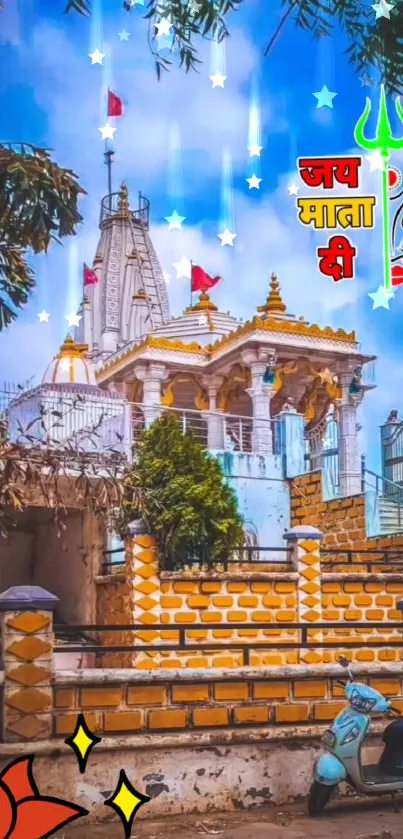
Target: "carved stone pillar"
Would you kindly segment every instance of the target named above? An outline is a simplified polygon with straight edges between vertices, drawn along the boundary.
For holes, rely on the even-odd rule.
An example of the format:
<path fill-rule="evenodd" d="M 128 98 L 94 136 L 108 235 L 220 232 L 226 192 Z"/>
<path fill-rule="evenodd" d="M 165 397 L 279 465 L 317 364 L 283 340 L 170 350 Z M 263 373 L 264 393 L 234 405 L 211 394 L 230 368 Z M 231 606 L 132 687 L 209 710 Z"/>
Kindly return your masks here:
<path fill-rule="evenodd" d="M 274 351 L 267 349 L 261 348 L 257 350 L 246 350 L 241 353 L 243 363 L 251 369 L 251 387 L 246 390 L 251 397 L 253 410 L 252 452 L 260 454 L 271 454 L 273 450 L 270 404 L 273 393 L 272 384 L 265 384 L 263 379 L 269 359 L 274 364 Z"/>
<path fill-rule="evenodd" d="M 338 375 L 338 379 L 341 389 L 341 398 L 338 404 L 338 436 L 339 458 L 339 494 L 343 497 L 361 493 L 361 476 L 360 457 L 358 448 L 357 425 L 357 408 L 362 398 L 360 394 L 352 395 L 350 387 L 356 362 L 348 364 Z"/>
<path fill-rule="evenodd" d="M 203 378 L 202 383 L 207 390 L 209 402 L 209 412 L 203 415 L 207 422 L 207 430 L 208 448 L 215 450 L 224 450 L 225 446 L 224 433 L 224 417 L 220 416 L 220 413 L 217 408 L 217 396 L 223 381 L 223 376 L 215 376 L 207 379 Z"/>
<path fill-rule="evenodd" d="M 145 420 L 146 427 L 150 426 L 154 420 L 160 416 L 161 410 L 162 383 L 167 377 L 168 373 L 165 365 L 161 363 L 150 362 L 146 365 L 140 365 L 135 368 L 135 374 L 137 378 L 143 382 L 143 399 L 142 408 Z"/>

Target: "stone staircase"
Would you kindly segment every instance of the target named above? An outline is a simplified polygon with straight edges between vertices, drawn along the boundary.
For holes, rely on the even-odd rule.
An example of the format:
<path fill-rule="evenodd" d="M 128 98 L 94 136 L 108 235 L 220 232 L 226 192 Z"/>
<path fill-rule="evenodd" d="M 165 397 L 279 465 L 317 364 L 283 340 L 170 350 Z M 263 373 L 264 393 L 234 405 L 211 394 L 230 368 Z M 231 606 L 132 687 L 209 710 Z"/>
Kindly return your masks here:
<path fill-rule="evenodd" d="M 403 532 L 403 503 L 400 503 L 384 496 L 379 497 L 379 515 L 380 533 L 383 535 Z"/>

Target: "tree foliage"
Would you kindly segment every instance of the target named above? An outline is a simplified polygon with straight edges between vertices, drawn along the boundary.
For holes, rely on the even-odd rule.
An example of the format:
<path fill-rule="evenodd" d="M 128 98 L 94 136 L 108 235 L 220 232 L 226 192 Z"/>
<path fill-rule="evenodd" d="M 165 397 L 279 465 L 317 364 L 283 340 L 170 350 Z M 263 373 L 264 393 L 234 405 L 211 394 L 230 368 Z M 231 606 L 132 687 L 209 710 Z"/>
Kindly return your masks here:
<path fill-rule="evenodd" d="M 52 161 L 48 151 L 28 144 L 12 144 L 0 143 L 0 331 L 11 323 L 16 317 L 16 310 L 25 304 L 35 285 L 34 273 L 27 260 L 27 249 L 37 254 L 47 250 L 51 240 L 59 241 L 63 238 L 74 234 L 76 225 L 83 220 L 78 209 L 78 196 L 84 193 L 72 171 L 62 168 Z"/>
<path fill-rule="evenodd" d="M 164 414 L 140 435 L 134 467 L 128 470 L 123 480 L 123 505 L 117 515 L 115 523 L 117 531 L 123 535 L 131 521 L 141 516 L 148 530 L 156 538 L 160 552 L 162 566 L 168 569 L 182 568 L 186 565 L 197 564 L 211 566 L 228 560 L 234 548 L 242 545 L 244 540 L 242 519 L 238 511 L 236 498 L 232 489 L 226 485 L 220 464 L 189 431 L 183 434 L 179 423 L 172 415 Z M 138 490 L 141 485 L 145 504 L 140 506 L 138 500 Z"/>

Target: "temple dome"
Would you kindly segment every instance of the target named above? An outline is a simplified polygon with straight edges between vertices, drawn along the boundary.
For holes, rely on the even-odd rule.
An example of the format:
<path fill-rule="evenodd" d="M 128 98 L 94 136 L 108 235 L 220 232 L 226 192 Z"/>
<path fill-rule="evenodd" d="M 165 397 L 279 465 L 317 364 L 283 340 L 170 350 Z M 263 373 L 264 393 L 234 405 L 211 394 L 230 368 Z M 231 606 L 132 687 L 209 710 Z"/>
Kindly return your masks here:
<path fill-rule="evenodd" d="M 87 356 L 88 350 L 88 345 L 76 343 L 69 335 L 62 345 L 59 352 L 53 359 L 48 366 L 43 377 L 42 384 L 68 384 L 96 386 L 95 372 Z"/>
<path fill-rule="evenodd" d="M 162 336 L 171 339 L 176 339 L 189 342 L 196 341 L 201 344 L 208 344 L 221 338 L 236 330 L 240 325 L 240 321 L 229 314 L 218 311 L 217 307 L 211 300 L 209 294 L 202 292 L 197 303 L 185 309 L 183 315 L 172 319 L 167 323 L 152 332 L 152 336 L 158 337 Z"/>

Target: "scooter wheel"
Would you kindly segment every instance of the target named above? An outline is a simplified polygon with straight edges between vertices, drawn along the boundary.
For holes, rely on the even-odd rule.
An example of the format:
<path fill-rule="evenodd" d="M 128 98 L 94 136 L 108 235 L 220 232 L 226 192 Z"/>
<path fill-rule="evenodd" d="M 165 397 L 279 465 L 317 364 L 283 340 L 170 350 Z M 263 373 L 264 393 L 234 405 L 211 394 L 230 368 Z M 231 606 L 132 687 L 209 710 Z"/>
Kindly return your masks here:
<path fill-rule="evenodd" d="M 314 781 L 309 791 L 307 807 L 309 816 L 315 816 L 320 815 L 331 798 L 336 788 L 335 784 L 333 786 L 322 784 L 318 781 Z"/>

